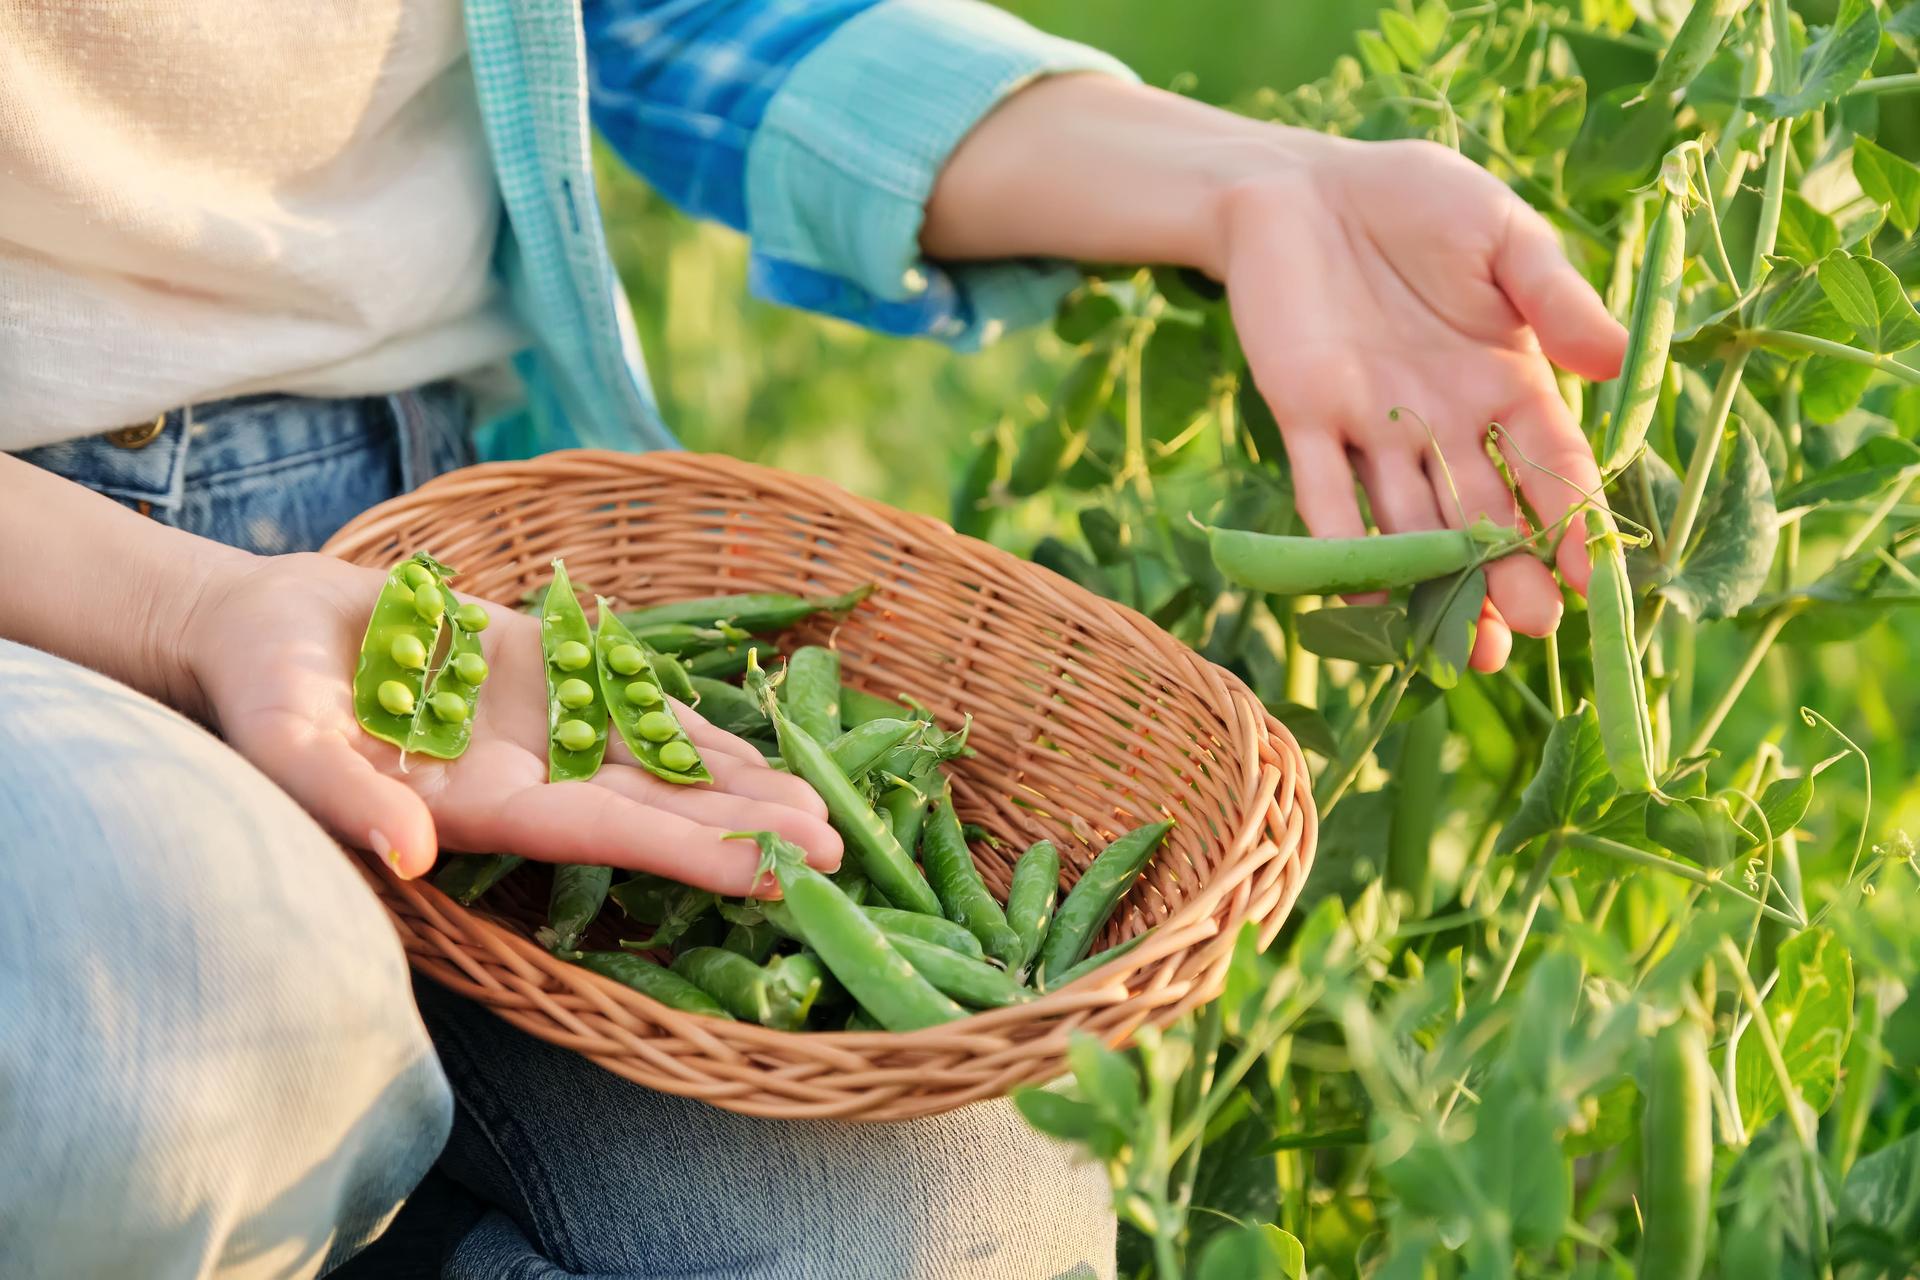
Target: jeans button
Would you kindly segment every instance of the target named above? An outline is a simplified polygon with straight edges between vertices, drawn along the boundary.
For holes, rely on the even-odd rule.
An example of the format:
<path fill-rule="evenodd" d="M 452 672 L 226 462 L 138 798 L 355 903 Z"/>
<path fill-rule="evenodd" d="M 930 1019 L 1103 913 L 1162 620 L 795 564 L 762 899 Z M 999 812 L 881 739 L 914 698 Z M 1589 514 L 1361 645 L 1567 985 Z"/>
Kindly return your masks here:
<path fill-rule="evenodd" d="M 112 444 L 123 449 L 136 450 L 145 447 L 161 434 L 166 425 L 167 415 L 163 413 L 148 423 L 135 424 L 107 432 L 104 437 Z"/>

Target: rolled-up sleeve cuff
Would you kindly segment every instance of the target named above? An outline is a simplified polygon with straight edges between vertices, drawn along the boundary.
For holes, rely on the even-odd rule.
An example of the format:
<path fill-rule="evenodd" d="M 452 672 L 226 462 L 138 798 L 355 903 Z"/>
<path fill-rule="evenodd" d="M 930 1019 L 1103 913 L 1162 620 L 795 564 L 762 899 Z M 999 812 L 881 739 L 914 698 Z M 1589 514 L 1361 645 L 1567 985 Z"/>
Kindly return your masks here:
<path fill-rule="evenodd" d="M 749 147 L 746 180 L 747 223 L 754 250 L 752 288 L 768 300 L 819 310 L 887 332 L 931 337 L 965 348 L 991 341 L 1003 330 L 1044 319 L 1077 278 L 1075 270 L 1055 260 L 938 264 L 922 257 L 918 240 L 928 198 L 943 165 L 972 128 L 1006 97 L 1043 75 L 1091 71 L 1134 80 L 1131 71 L 1108 54 L 1042 33 L 980 0 L 885 0 L 850 20 L 796 64 L 772 99 Z"/>

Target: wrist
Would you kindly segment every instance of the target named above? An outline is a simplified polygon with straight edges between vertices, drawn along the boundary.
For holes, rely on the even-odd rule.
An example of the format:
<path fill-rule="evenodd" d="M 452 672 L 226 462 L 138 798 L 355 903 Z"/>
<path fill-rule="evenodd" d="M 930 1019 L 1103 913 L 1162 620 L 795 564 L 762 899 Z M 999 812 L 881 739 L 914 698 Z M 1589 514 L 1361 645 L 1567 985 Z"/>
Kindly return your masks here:
<path fill-rule="evenodd" d="M 257 567 L 264 558 L 224 545 L 196 538 L 189 545 L 191 553 L 181 575 L 168 574 L 166 581 L 149 585 L 153 621 L 147 633 L 153 644 L 148 658 L 154 689 L 163 701 L 196 721 L 215 726 L 215 713 L 207 694 L 202 660 L 209 647 L 206 642 L 219 630 L 218 606 L 238 580 Z"/>

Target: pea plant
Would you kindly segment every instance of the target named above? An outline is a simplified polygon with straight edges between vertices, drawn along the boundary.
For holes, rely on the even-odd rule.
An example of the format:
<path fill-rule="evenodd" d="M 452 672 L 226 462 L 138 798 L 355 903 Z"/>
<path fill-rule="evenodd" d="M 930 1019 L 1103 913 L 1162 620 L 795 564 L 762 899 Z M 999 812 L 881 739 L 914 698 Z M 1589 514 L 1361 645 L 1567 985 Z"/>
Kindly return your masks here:
<path fill-rule="evenodd" d="M 1282 439 L 1250 380 L 1218 290 L 1169 270 L 1099 272 L 1062 308 L 1056 330 L 1075 360 L 1049 404 L 984 436 L 953 497 L 957 527 L 1030 547 L 1036 561 L 1137 609 L 1243 678 L 1310 754 L 1322 824 L 1317 864 L 1285 933 L 1266 954 L 1242 940 L 1220 1001 L 1124 1053 L 1079 1043 L 1068 1086 L 1021 1095 L 1028 1119 L 1105 1162 L 1123 1224 L 1125 1274 L 1170 1277 L 1905 1276 L 1920 1274 L 1920 978 L 1920 864 L 1904 834 L 1874 829 L 1872 755 L 1843 733 L 1855 705 L 1800 706 L 1798 672 L 1845 670 L 1850 643 L 1920 603 L 1920 510 L 1906 501 L 1920 467 L 1919 169 L 1886 137 L 1920 85 L 1920 5 L 1770 0 L 1398 0 L 1321 81 L 1243 104 L 1249 114 L 1357 138 L 1424 138 L 1469 154 L 1541 210 L 1631 333 L 1631 352 L 1613 384 L 1561 387 L 1603 462 L 1607 486 L 1574 514 L 1596 571 L 1554 638 L 1522 643 L 1502 676 L 1464 676 L 1490 557 L 1542 553 L 1559 528 L 1381 537 L 1370 546 L 1301 549 Z M 1490 422 L 1488 448 L 1510 475 L 1533 464 Z M 1389 604 L 1344 605 L 1342 591 L 1392 588 Z"/>

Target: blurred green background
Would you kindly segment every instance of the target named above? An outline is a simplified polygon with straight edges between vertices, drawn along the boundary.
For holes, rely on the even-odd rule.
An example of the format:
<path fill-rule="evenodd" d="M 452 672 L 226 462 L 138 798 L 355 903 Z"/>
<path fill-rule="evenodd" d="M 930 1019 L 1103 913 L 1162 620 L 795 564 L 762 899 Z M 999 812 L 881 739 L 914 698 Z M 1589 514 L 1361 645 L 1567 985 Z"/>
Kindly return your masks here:
<path fill-rule="evenodd" d="M 617 164 L 602 163 L 601 190 L 614 251 L 629 291 L 664 412 L 686 444 L 829 478 L 857 492 L 914 510 L 945 515 L 951 472 L 975 436 L 1005 416 L 1024 416 L 1056 380 L 1061 350 L 1047 334 L 1017 334 L 979 355 L 957 356 L 932 343 L 876 337 L 846 325 L 755 301 L 747 296 L 745 241 L 727 229 L 695 223 L 679 215 Z M 1377 7 L 1377 1 L 1161 0 L 1007 0 L 1005 6 L 1044 29 L 1113 51 L 1151 84 L 1171 86 L 1212 101 L 1228 101 L 1261 86 L 1287 88 L 1323 73 Z"/>

